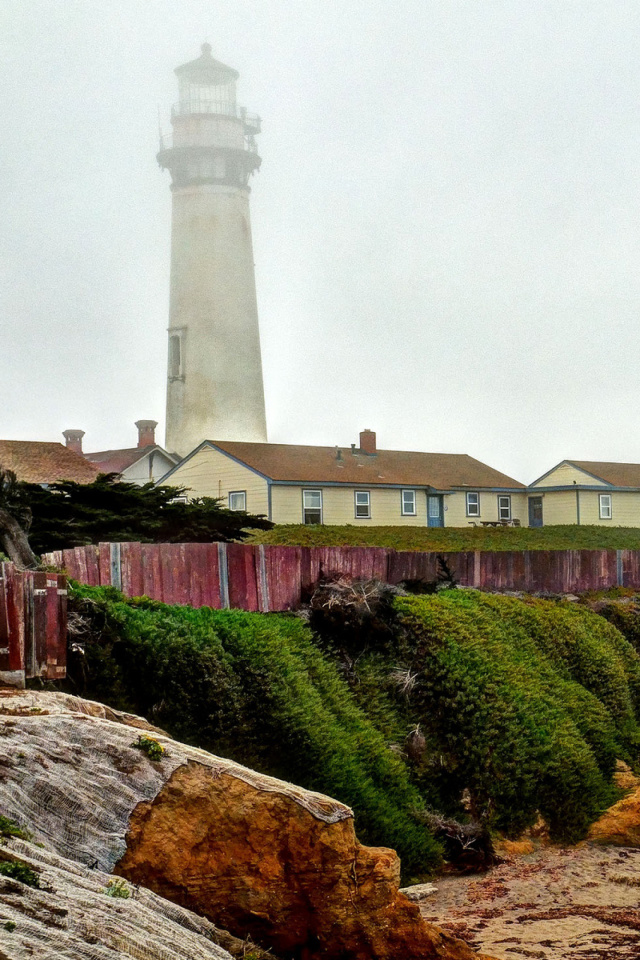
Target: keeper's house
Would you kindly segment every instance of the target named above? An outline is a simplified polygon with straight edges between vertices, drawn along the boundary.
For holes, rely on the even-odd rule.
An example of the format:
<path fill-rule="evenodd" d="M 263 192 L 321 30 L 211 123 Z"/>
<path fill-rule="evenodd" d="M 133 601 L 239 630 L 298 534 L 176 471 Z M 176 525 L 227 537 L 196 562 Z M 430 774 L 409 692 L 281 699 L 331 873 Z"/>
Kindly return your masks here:
<path fill-rule="evenodd" d="M 278 524 L 397 525 L 464 527 L 470 524 L 497 523 L 523 525 L 527 523 L 527 498 L 525 485 L 466 455 L 377 450 L 375 433 L 367 429 L 361 433 L 359 446 L 352 444 L 350 448 L 308 446 L 254 442 L 205 441 L 161 478 L 160 482 L 186 488 L 190 497 L 220 497 L 231 509 L 264 515 Z"/>
<path fill-rule="evenodd" d="M 633 527 L 640 527 L 640 464 L 605 462 L 564 460 L 531 484 L 528 490 L 529 526 L 544 526 L 562 524 L 601 525 Z"/>

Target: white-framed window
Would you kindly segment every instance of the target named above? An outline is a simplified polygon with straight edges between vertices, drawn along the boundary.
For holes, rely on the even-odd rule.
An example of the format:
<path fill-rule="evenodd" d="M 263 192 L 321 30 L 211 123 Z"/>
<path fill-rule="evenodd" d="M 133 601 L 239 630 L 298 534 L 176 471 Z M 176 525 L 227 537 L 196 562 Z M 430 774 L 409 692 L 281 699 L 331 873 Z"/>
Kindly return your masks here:
<path fill-rule="evenodd" d="M 322 524 L 322 490 L 303 490 L 303 524 Z"/>
<path fill-rule="evenodd" d="M 355 499 L 355 518 L 371 518 L 370 495 L 370 491 L 355 491 L 354 495 Z"/>
<path fill-rule="evenodd" d="M 599 494 L 599 515 L 600 519 L 612 519 L 612 498 L 611 494 Z"/>
<path fill-rule="evenodd" d="M 497 499 L 498 501 L 498 519 L 502 521 L 511 521 L 511 495 L 499 495 Z"/>
<path fill-rule="evenodd" d="M 168 376 L 169 380 L 174 380 L 184 378 L 184 330 L 170 330 L 169 335 L 168 362 Z"/>
<path fill-rule="evenodd" d="M 233 511 L 246 511 L 246 491 L 234 491 L 229 493 L 229 509 Z"/>
<path fill-rule="evenodd" d="M 416 490 L 401 490 L 401 512 L 403 516 L 416 516 Z"/>
<path fill-rule="evenodd" d="M 466 515 L 472 517 L 476 517 L 480 516 L 480 496 L 479 492 L 466 492 Z"/>

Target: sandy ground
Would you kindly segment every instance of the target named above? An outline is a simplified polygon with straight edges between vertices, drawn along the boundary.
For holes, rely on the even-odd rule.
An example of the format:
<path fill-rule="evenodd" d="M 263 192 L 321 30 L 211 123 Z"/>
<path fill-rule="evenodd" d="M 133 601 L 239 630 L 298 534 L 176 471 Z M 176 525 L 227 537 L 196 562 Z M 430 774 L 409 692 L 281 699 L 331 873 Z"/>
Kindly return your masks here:
<path fill-rule="evenodd" d="M 446 877 L 436 880 L 436 891 L 421 898 L 419 902 L 424 917 L 486 953 L 502 960 L 537 958 L 541 960 L 626 960 L 640 957 L 640 850 L 582 845 L 570 849 L 544 848 L 527 856 L 514 858 L 482 876 Z"/>

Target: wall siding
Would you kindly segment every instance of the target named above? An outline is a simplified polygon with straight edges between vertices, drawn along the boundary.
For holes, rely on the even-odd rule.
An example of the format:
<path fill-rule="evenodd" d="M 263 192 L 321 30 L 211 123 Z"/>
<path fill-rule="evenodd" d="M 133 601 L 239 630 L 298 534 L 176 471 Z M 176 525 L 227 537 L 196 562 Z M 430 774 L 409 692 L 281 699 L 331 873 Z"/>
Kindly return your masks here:
<path fill-rule="evenodd" d="M 247 491 L 246 508 L 248 512 L 260 515 L 268 515 L 268 489 L 266 480 L 222 453 L 209 447 L 203 447 L 200 451 L 179 467 L 166 482 L 170 485 L 187 488 L 191 497 L 223 497 L 224 505 L 228 505 L 228 493 L 234 491 Z"/>
<path fill-rule="evenodd" d="M 423 489 L 416 489 L 416 516 L 403 516 L 401 512 L 401 489 L 362 487 L 323 487 L 319 483 L 296 486 L 272 486 L 272 519 L 278 524 L 293 524 L 302 522 L 302 489 L 323 489 L 323 522 L 327 525 L 383 526 L 427 526 L 427 492 Z M 498 520 L 498 493 L 480 492 L 481 513 L 478 518 L 466 517 L 466 497 L 464 491 L 444 495 L 445 515 L 445 526 L 467 526 L 473 519 L 478 523 L 484 520 Z M 369 490 L 371 498 L 371 518 L 356 518 L 354 494 L 356 489 Z M 512 517 L 519 520 L 523 526 L 527 524 L 527 499 L 524 493 L 511 494 Z"/>
<path fill-rule="evenodd" d="M 585 485 L 594 486 L 594 485 L 606 487 L 605 483 L 592 477 L 583 471 L 569 464 L 562 464 L 551 471 L 548 475 L 532 486 L 536 488 L 541 487 L 571 485 L 575 483 Z"/>
<path fill-rule="evenodd" d="M 479 490 L 480 496 L 480 515 L 476 517 L 469 517 L 466 513 L 466 491 L 461 491 L 445 495 L 444 499 L 445 511 L 445 527 L 464 527 L 474 524 L 479 525 L 484 521 L 496 521 L 498 517 L 498 493 Z M 525 493 L 510 493 L 512 519 L 520 520 L 522 526 L 528 526 L 527 505 L 527 498 Z"/>

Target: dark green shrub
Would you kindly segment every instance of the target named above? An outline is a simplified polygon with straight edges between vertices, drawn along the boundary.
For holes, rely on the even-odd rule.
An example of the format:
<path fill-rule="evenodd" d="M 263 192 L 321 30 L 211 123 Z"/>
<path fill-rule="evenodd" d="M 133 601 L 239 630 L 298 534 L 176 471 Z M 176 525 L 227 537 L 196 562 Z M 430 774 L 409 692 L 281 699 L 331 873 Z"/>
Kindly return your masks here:
<path fill-rule="evenodd" d="M 17 860 L 9 860 L 5 861 L 0 861 L 0 876 L 4 876 L 18 881 L 28 886 L 35 888 L 40 888 L 40 884 L 38 874 L 25 863 Z"/>
<path fill-rule="evenodd" d="M 23 829 L 13 820 L 3 815 L 0 815 L 0 836 L 7 838 L 10 837 L 16 837 L 27 841 L 32 839 L 32 835 L 27 831 Z"/>
<path fill-rule="evenodd" d="M 477 814 L 488 816 L 497 827 L 514 833 L 533 822 L 540 810 L 555 836 L 573 839 L 583 835 L 589 823 L 615 798 L 610 779 L 618 756 L 637 764 L 640 738 L 634 709 L 640 675 L 640 661 L 616 631 L 576 605 L 521 600 L 467 591 L 455 591 L 434 597 L 396 599 L 400 621 L 410 639 L 410 661 L 419 678 L 411 698 L 411 709 L 427 731 L 431 745 L 444 758 L 440 778 L 449 797 L 467 787 Z"/>
<path fill-rule="evenodd" d="M 99 588 L 77 588 L 74 609 L 92 621 L 97 633 L 85 646 L 85 655 L 71 659 L 70 672 L 80 683 L 82 669 L 88 682 L 84 691 L 113 705 L 147 715 L 176 737 L 275 776 L 330 795 L 354 808 L 359 838 L 366 842 L 394 846 L 402 858 L 404 868 L 413 874 L 428 872 L 439 861 L 439 848 L 424 825 L 412 815 L 424 805 L 418 789 L 412 785 L 404 760 L 388 749 L 385 739 L 357 706 L 338 670 L 320 651 L 307 627 L 295 617 L 167 606 L 147 600 L 125 601 Z"/>
<path fill-rule="evenodd" d="M 131 745 L 136 748 L 143 751 L 152 761 L 160 761 L 166 752 L 165 748 L 155 739 L 141 734 Z"/>

